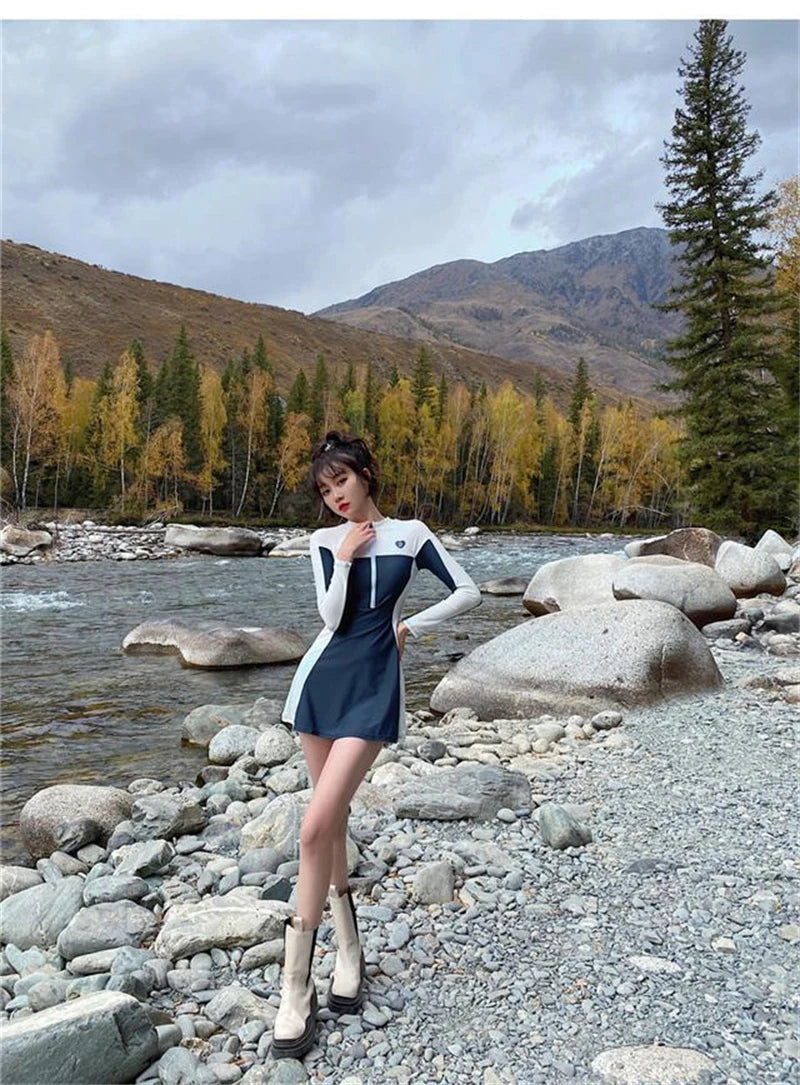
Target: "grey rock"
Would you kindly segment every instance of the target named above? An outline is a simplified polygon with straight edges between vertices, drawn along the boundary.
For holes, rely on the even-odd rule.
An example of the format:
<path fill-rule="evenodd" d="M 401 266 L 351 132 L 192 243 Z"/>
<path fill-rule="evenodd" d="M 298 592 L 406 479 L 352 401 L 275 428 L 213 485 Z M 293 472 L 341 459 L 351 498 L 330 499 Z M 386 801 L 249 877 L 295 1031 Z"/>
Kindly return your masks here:
<path fill-rule="evenodd" d="M 68 963 L 68 970 L 73 974 L 79 976 L 88 976 L 106 973 L 110 974 L 116 957 L 122 952 L 123 946 L 73 957 Z"/>
<path fill-rule="evenodd" d="M 612 588 L 615 598 L 659 600 L 679 608 L 697 627 L 731 618 L 736 612 L 736 598 L 723 579 L 706 565 L 662 557 L 654 562 L 649 558 L 632 559 L 614 575 Z M 662 563 L 669 560 L 669 566 Z"/>
<path fill-rule="evenodd" d="M 260 733 L 255 744 L 254 753 L 255 760 L 261 765 L 269 767 L 284 763 L 298 751 L 295 741 L 287 728 L 283 726 L 268 727 Z"/>
<path fill-rule="evenodd" d="M 592 831 L 583 823 L 574 817 L 562 807 L 551 803 L 545 803 L 538 808 L 538 822 L 543 841 L 550 847 L 556 850 L 562 850 L 569 847 L 581 847 L 592 841 Z"/>
<path fill-rule="evenodd" d="M 541 566 L 528 584 L 523 597 L 523 606 L 534 615 L 543 615 L 576 607 L 613 602 L 612 582 L 616 574 L 626 563 L 626 559 L 620 555 L 606 554 L 591 554 L 556 560 Z"/>
<path fill-rule="evenodd" d="M 413 886 L 414 897 L 423 904 L 444 903 L 453 899 L 454 891 L 454 873 L 452 865 L 448 862 L 443 860 L 426 864 L 420 868 L 415 876 Z"/>
<path fill-rule="evenodd" d="M 243 875 L 258 872 L 274 873 L 284 857 L 273 848 L 264 847 L 250 850 L 244 853 L 239 861 L 239 867 Z"/>
<path fill-rule="evenodd" d="M 59 952 L 67 961 L 75 957 L 127 945 L 137 946 L 154 935 L 158 927 L 158 922 L 152 912 L 131 901 L 121 900 L 80 909 L 58 937 L 57 947 Z"/>
<path fill-rule="evenodd" d="M 529 808 L 531 803 L 529 780 L 524 774 L 495 766 L 483 765 L 471 765 L 439 770 L 432 775 L 414 779 L 404 784 L 393 805 L 396 817 L 412 817 L 447 820 L 470 818 L 481 820 L 492 820 L 501 808 Z"/>
<path fill-rule="evenodd" d="M 767 553 L 772 555 L 784 573 L 788 571 L 792 564 L 793 558 L 793 550 L 789 543 L 772 529 L 767 529 L 756 544 L 754 549 L 759 552 Z"/>
<path fill-rule="evenodd" d="M 641 1085 L 644 1081 L 649 1085 L 686 1085 L 699 1080 L 703 1073 L 711 1072 L 715 1065 L 712 1059 L 695 1049 L 654 1046 L 634 1046 L 609 1049 L 596 1056 L 591 1065 L 594 1072 L 611 1085 Z"/>
<path fill-rule="evenodd" d="M 728 620 L 712 622 L 702 626 L 701 630 L 704 636 L 713 639 L 729 639 L 733 640 L 741 633 L 749 633 L 752 624 L 747 619 L 741 618 L 733 618 Z"/>
<path fill-rule="evenodd" d="M 260 535 L 248 529 L 236 527 L 224 528 L 177 524 L 167 524 L 165 538 L 165 545 L 199 552 L 224 556 L 259 556 L 263 546 Z"/>
<path fill-rule="evenodd" d="M 13 1085 L 40 1085 L 44 1082 L 57 1082 L 61 1085 L 114 1085 L 133 1081 L 158 1054 L 157 1035 L 145 1009 L 137 1000 L 124 994 L 103 992 L 79 998 L 7 1024 L 0 1036 L 0 1053 L 4 1080 Z"/>
<path fill-rule="evenodd" d="M 786 586 L 786 578 L 772 555 L 727 539 L 720 547 L 716 558 L 715 569 L 737 597 L 750 597 L 763 593 L 781 595 Z"/>
<path fill-rule="evenodd" d="M 122 900 L 138 901 L 150 892 L 150 887 L 144 879 L 138 877 L 126 875 L 110 875 L 92 879 L 86 882 L 83 891 L 83 901 L 86 906 L 101 903 L 107 903 Z"/>
<path fill-rule="evenodd" d="M 481 592 L 492 595 L 503 596 L 509 596 L 524 595 L 529 582 L 529 577 L 506 577 L 504 578 L 495 579 L 482 583 L 479 587 Z"/>
<path fill-rule="evenodd" d="M 126 653 L 178 654 L 184 666 L 205 669 L 214 669 L 293 661 L 300 659 L 307 645 L 299 635 L 288 629 L 253 627 L 238 627 L 224 623 L 201 622 L 191 625 L 176 619 L 153 619 L 140 624 L 128 633 L 121 644 Z"/>
<path fill-rule="evenodd" d="M 37 550 L 51 548 L 53 541 L 52 535 L 48 531 L 30 530 L 11 524 L 6 524 L 0 531 L 0 552 L 16 557 L 24 557 Z"/>
<path fill-rule="evenodd" d="M 278 1011 L 265 999 L 261 998 L 242 986 L 231 985 L 221 989 L 205 1008 L 205 1014 L 208 1018 L 229 1031 L 234 1031 L 253 1019 L 264 1021 L 270 1028 L 274 1023 Z"/>
<path fill-rule="evenodd" d="M 43 879 L 39 872 L 28 867 L 12 865 L 2 865 L 0 869 L 0 901 L 16 893 L 42 883 Z"/>
<path fill-rule="evenodd" d="M 0 911 L 0 942 L 12 943 L 21 949 L 27 949 L 33 946 L 47 947 L 55 945 L 59 936 L 82 906 L 83 879 L 77 875 L 64 878 L 56 885 L 44 883 L 19 892 L 8 898 Z"/>
<path fill-rule="evenodd" d="M 22 840 L 29 852 L 36 858 L 48 856 L 55 850 L 65 847 L 63 839 L 56 839 L 56 828 L 84 818 L 99 825 L 102 842 L 106 840 L 117 824 L 129 816 L 132 798 L 128 792 L 118 788 L 83 785 L 56 785 L 42 790 L 31 797 L 22 809 L 19 823 Z"/>
<path fill-rule="evenodd" d="M 684 615 L 667 603 L 631 599 L 598 606 L 578 607 L 523 623 L 486 642 L 456 664 L 435 689 L 430 702 L 434 711 L 445 712 L 457 705 L 468 705 L 483 718 L 531 717 L 544 713 L 591 716 L 599 710 L 642 705 L 719 687 L 723 679 L 702 635 Z"/>
<path fill-rule="evenodd" d="M 713 568 L 716 555 L 722 540 L 720 536 L 706 528 L 697 527 L 675 529 L 667 535 L 628 543 L 624 548 L 626 554 L 630 557 L 657 555 L 669 556 L 686 561 L 700 563 Z"/>
<path fill-rule="evenodd" d="M 31 987 L 27 992 L 30 1008 L 37 1012 L 53 1007 L 66 1000 L 67 981 L 63 978 L 53 977 L 42 981 Z"/>
<path fill-rule="evenodd" d="M 121 846 L 113 851 L 111 857 L 116 866 L 116 875 L 132 875 L 145 878 L 162 870 L 166 867 L 175 855 L 175 848 L 167 840 L 152 840 Z"/>
<path fill-rule="evenodd" d="M 53 830 L 53 838 L 58 847 L 68 853 L 75 853 L 101 839 L 107 839 L 99 823 L 90 817 L 78 817 L 68 821 L 58 823 Z"/>
<path fill-rule="evenodd" d="M 231 765 L 240 757 L 253 754 L 260 734 L 256 729 L 240 725 L 230 725 L 215 734 L 209 742 L 208 751 L 209 760 L 213 763 L 218 764 Z"/>
<path fill-rule="evenodd" d="M 246 890 L 235 890 L 220 898 L 207 898 L 199 902 L 174 905 L 167 913 L 154 947 L 157 954 L 174 960 L 215 947 L 221 948 L 238 946 L 247 947 L 283 936 L 284 919 L 293 912 L 289 905 L 279 901 L 262 901 L 245 894 Z"/>
<path fill-rule="evenodd" d="M 590 722 L 595 729 L 599 731 L 610 730 L 618 726 L 622 723 L 622 714 L 617 711 L 611 710 L 605 710 L 592 716 Z"/>
<path fill-rule="evenodd" d="M 138 825 L 151 837 L 171 839 L 176 836 L 198 832 L 204 828 L 206 820 L 202 810 L 198 803 L 179 795 L 164 793 L 140 795 L 133 802 L 130 816 L 134 824 Z"/>
<path fill-rule="evenodd" d="M 158 1063 L 158 1080 L 164 1085 L 217 1085 L 218 1079 L 210 1067 L 202 1063 L 196 1055 L 185 1047 L 174 1046 L 169 1050 L 165 1051 Z"/>
<path fill-rule="evenodd" d="M 269 847 L 288 858 L 297 858 L 299 846 L 299 833 L 305 806 L 303 801 L 295 792 L 279 796 L 267 805 L 261 814 L 244 825 L 241 831 L 241 851 L 243 855 L 251 850 Z"/>
<path fill-rule="evenodd" d="M 201 706 L 193 710 L 184 718 L 181 733 L 181 743 L 189 745 L 208 746 L 211 739 L 218 731 L 232 724 L 252 726 L 244 717 L 252 705 L 248 704 L 220 705 L 211 704 Z"/>

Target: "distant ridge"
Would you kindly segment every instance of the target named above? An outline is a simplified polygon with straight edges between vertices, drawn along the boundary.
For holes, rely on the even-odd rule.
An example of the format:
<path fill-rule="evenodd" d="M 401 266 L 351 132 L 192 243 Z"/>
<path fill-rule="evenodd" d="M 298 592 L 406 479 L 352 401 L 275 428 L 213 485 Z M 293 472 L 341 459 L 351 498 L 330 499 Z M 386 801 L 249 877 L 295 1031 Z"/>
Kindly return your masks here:
<path fill-rule="evenodd" d="M 429 268 L 402 280 L 376 287 L 361 297 L 324 308 L 314 315 L 353 326 L 402 335 L 431 343 L 457 343 L 504 357 L 529 360 L 573 374 L 578 357 L 586 357 L 594 381 L 621 391 L 652 397 L 659 382 L 669 377 L 669 370 L 659 357 L 665 339 L 677 334 L 678 318 L 654 310 L 653 304 L 663 300 L 676 275 L 667 230 L 640 227 L 609 235 L 598 235 L 554 249 L 520 253 L 491 263 L 462 259 Z"/>

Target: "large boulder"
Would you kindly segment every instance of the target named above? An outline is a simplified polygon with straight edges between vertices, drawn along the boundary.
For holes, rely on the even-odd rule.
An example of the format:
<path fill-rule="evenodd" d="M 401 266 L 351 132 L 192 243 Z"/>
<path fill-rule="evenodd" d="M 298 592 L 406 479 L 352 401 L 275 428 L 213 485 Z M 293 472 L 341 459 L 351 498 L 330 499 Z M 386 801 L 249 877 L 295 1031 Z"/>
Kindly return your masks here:
<path fill-rule="evenodd" d="M 300 828 L 306 804 L 300 793 L 287 793 L 279 796 L 267 804 L 259 815 L 245 823 L 241 831 L 241 854 L 266 847 L 271 847 L 288 859 L 296 858 L 298 853 Z"/>
<path fill-rule="evenodd" d="M 526 588 L 523 598 L 523 606 L 535 616 L 566 610 L 573 607 L 614 601 L 612 587 L 613 579 L 619 569 L 626 564 L 626 558 L 618 554 L 590 554 L 551 561 L 539 568 Z"/>
<path fill-rule="evenodd" d="M 251 530 L 237 527 L 226 528 L 200 527 L 192 525 L 168 524 L 166 529 L 165 540 L 166 545 L 210 554 L 226 556 L 247 556 L 260 555 L 263 545 L 260 535 Z"/>
<path fill-rule="evenodd" d="M 293 909 L 286 903 L 274 900 L 261 900 L 241 890 L 234 890 L 222 897 L 211 897 L 196 903 L 173 905 L 169 910 L 154 945 L 156 955 L 175 960 L 214 948 L 247 947 L 282 937 L 285 918 L 293 913 Z"/>
<path fill-rule="evenodd" d="M 8 523 L 0 532 L 0 551 L 14 557 L 25 557 L 37 549 L 45 549 L 51 546 L 53 541 L 52 537 L 48 531 L 28 530 Z"/>
<path fill-rule="evenodd" d="M 755 551 L 771 554 L 784 573 L 789 570 L 793 562 L 793 550 L 790 544 L 772 529 L 767 529 L 756 544 Z"/>
<path fill-rule="evenodd" d="M 709 529 L 698 527 L 679 528 L 663 536 L 659 536 L 643 540 L 635 540 L 625 546 L 625 553 L 630 557 L 635 557 L 660 554 L 713 567 L 717 551 L 722 542 L 721 537 Z"/>
<path fill-rule="evenodd" d="M 737 605 L 735 596 L 722 578 L 706 565 L 694 562 L 687 562 L 663 556 L 630 559 L 614 576 L 613 593 L 618 600 L 633 599 L 659 600 L 672 605 L 683 612 L 698 627 L 733 617 Z"/>
<path fill-rule="evenodd" d="M 131 820 L 142 827 L 148 838 L 156 838 L 171 839 L 177 836 L 199 832 L 205 827 L 206 818 L 199 804 L 179 794 L 169 793 L 160 793 L 149 795 L 139 795 L 134 799 L 131 812 Z"/>
<path fill-rule="evenodd" d="M 129 994 L 105 991 L 78 998 L 6 1024 L 0 1034 L 0 1062 L 3 1068 L 3 1079 L 11 1085 L 41 1085 L 45 1082 L 57 1082 L 61 1085 L 112 1085 L 134 1081 L 142 1071 L 158 1057 L 158 1034 L 144 1006 Z"/>
<path fill-rule="evenodd" d="M 501 808 L 530 809 L 531 801 L 530 782 L 524 774 L 497 766 L 475 765 L 441 770 L 428 776 L 415 777 L 402 786 L 394 801 L 395 815 L 400 818 L 410 817 L 427 819 L 452 820 L 467 818 L 490 821 Z"/>
<path fill-rule="evenodd" d="M 483 719 L 528 718 L 547 713 L 560 716 L 576 713 L 590 716 L 603 709 L 638 706 L 721 686 L 722 678 L 703 636 L 680 611 L 665 602 L 630 600 L 576 608 L 524 622 L 487 642 L 460 660 L 440 682 L 431 696 L 431 709 L 443 713 L 458 706 L 470 707 Z"/>
<path fill-rule="evenodd" d="M 19 824 L 22 840 L 29 852 L 37 859 L 47 856 L 64 846 L 64 828 L 71 824 L 87 820 L 96 826 L 95 840 L 104 843 L 119 823 L 129 817 L 133 797 L 128 792 L 118 788 L 86 785 L 54 785 L 38 792 L 30 798 L 21 811 Z"/>
<path fill-rule="evenodd" d="M 207 669 L 217 669 L 299 661 L 305 651 L 306 644 L 303 638 L 291 630 L 282 628 L 238 627 L 225 623 L 198 623 L 191 626 L 177 619 L 153 619 L 141 623 L 125 636 L 121 648 L 127 653 L 177 653 L 185 667 Z"/>
<path fill-rule="evenodd" d="M 40 873 L 32 868 L 14 865 L 2 865 L 0 869 L 0 902 L 8 897 L 24 890 L 43 883 L 43 879 Z"/>
<path fill-rule="evenodd" d="M 772 554 L 728 539 L 720 545 L 715 564 L 715 570 L 737 597 L 750 597 L 763 593 L 778 595 L 782 594 L 786 586 L 786 577 Z"/>

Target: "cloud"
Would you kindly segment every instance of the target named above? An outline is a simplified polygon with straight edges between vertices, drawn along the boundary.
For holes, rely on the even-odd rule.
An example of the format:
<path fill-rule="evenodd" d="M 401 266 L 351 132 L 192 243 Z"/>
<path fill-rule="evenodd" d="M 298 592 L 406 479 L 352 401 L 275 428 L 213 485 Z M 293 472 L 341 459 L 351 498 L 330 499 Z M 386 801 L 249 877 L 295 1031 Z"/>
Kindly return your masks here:
<path fill-rule="evenodd" d="M 697 24 L 689 22 L 275 21 L 250 22 L 10 22 L 4 26 L 5 231 L 9 236 L 115 268 L 251 300 L 312 310 L 430 266 L 463 256 L 491 261 L 525 248 L 549 247 L 592 234 L 659 223 L 653 204 L 663 195 L 660 156 L 677 100 L 677 65 Z M 795 169 L 797 132 L 796 24 L 752 21 L 730 24 L 737 46 L 749 53 L 744 76 L 754 124 L 764 137 L 758 161 L 771 185 Z"/>

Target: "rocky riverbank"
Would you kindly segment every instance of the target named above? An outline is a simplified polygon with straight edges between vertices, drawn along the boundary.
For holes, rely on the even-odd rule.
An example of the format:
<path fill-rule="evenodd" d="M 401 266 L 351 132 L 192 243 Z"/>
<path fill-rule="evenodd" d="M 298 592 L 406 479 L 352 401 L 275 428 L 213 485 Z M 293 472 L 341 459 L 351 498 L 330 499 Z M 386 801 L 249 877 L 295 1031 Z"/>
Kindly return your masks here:
<path fill-rule="evenodd" d="M 277 723 L 278 703 L 203 708 L 187 718 L 185 739 L 209 745 L 209 764 L 195 783 L 136 779 L 126 791 L 103 789 L 103 801 L 76 788 L 42 791 L 21 821 L 25 840 L 40 858 L 35 867 L 2 869 L 4 904 L 0 985 L 8 1056 L 23 1074 L 8 1081 L 316 1082 L 358 1084 L 477 1081 L 545 1085 L 579 1082 L 786 1082 L 798 1068 L 793 997 L 800 940 L 797 893 L 800 870 L 792 853 L 795 782 L 792 764 L 794 709 L 784 692 L 800 684 L 797 664 L 726 639 L 711 645 L 726 682 L 722 690 L 665 706 L 587 718 L 478 721 L 461 709 L 436 722 L 426 711 L 413 716 L 403 745 L 383 751 L 353 805 L 351 864 L 370 984 L 362 1015 L 337 1019 L 323 1009 L 317 1044 L 303 1063 L 272 1063 L 267 1053 L 278 997 L 281 926 L 297 873 L 297 836 L 308 780 L 295 740 Z M 321 928 L 314 972 L 323 987 L 333 963 L 330 923 Z M 124 1051 L 113 1046 L 122 1021 L 127 1031 Z M 81 1077 L 64 1070 L 81 1051 Z"/>

